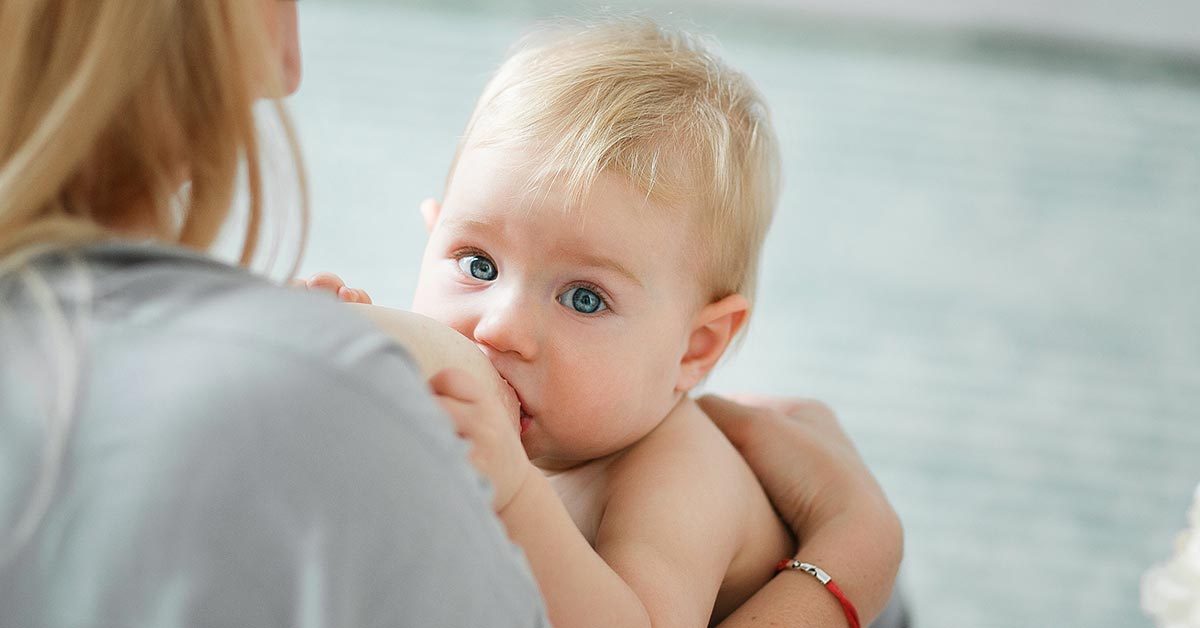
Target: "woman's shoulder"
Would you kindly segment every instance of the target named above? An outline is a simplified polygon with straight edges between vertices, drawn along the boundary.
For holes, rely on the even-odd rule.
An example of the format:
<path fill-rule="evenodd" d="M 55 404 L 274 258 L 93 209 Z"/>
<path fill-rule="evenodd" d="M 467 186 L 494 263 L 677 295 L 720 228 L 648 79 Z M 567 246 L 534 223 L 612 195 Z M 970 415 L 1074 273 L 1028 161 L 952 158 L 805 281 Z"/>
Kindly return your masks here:
<path fill-rule="evenodd" d="M 63 395 L 74 401 L 73 436 L 84 459 L 94 448 L 119 450 L 131 468 L 220 468 L 261 473 L 269 461 L 328 472 L 372 447 L 391 452 L 380 460 L 418 452 L 435 452 L 447 462 L 465 459 L 465 451 L 406 351 L 359 313 L 327 296 L 281 286 L 250 273 L 183 249 L 116 242 L 42 256 L 22 272 L 7 275 L 0 287 L 5 318 L 0 318 L 0 348 L 11 368 L 0 370 L 0 391 L 20 392 L 30 373 L 44 373 L 39 385 L 14 398 L 0 398 L 0 416 L 38 408 L 38 397 Z M 331 453 L 341 448 L 342 461 Z"/>
<path fill-rule="evenodd" d="M 87 248 L 79 253 L 93 281 L 93 310 L 98 321 L 161 334 L 174 333 L 224 336 L 242 340 L 247 348 L 270 348 L 314 356 L 342 354 L 347 343 L 361 342 L 365 338 L 381 340 L 385 337 L 363 317 L 341 306 L 331 295 L 285 287 L 248 271 L 185 249 L 152 245 L 110 244 Z"/>
<path fill-rule="evenodd" d="M 238 408 L 289 400 L 303 408 L 305 399 L 350 396 L 383 412 L 401 415 L 400 406 L 418 408 L 425 415 L 434 406 L 408 353 L 361 315 L 327 295 L 285 287 L 239 268 L 181 248 L 121 242 L 101 244 L 44 256 L 30 267 L 57 301 L 53 304 L 87 353 L 87 374 L 92 389 L 105 404 L 126 405 L 135 397 L 161 405 L 170 402 L 176 416 L 185 417 L 189 408 L 201 414 L 223 400 L 236 400 Z M 31 329 L 51 332 L 44 305 L 34 303 L 36 291 L 10 285 L 5 288 L 7 308 L 28 321 Z"/>

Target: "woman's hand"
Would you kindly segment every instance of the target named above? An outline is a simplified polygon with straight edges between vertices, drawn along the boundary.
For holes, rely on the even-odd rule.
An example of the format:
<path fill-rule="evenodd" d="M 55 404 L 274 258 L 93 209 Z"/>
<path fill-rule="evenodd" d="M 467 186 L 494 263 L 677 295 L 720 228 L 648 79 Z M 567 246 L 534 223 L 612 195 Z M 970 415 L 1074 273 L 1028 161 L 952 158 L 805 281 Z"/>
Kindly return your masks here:
<path fill-rule="evenodd" d="M 708 394 L 697 402 L 739 451 L 758 477 L 778 510 L 802 539 L 808 527 L 860 503 L 890 512 L 891 508 L 879 486 L 839 424 L 831 409 L 815 400 L 739 396 L 728 399 Z"/>
<path fill-rule="evenodd" d="M 799 539 L 798 559 L 816 564 L 832 574 L 856 605 L 865 623 L 883 609 L 890 595 L 903 551 L 903 533 L 898 516 L 828 406 L 812 400 L 739 397 L 741 403 L 711 395 L 700 398 L 698 403 L 735 446 L 758 477 L 775 506 Z M 756 610 L 768 617 L 785 606 L 777 600 L 789 597 L 791 604 L 802 600 L 794 592 L 777 586 L 770 592 L 765 589 L 744 607 L 756 602 Z M 789 610 L 792 623 L 797 619 L 795 608 Z M 828 593 L 816 592 L 816 601 Z M 731 620 L 728 625 L 743 625 Z"/>
<path fill-rule="evenodd" d="M 502 512 L 525 482 L 535 471 L 521 444 L 519 429 L 519 407 L 515 401 L 515 395 L 502 398 L 488 394 L 482 383 L 462 370 L 451 368 L 436 373 L 429 381 L 432 392 L 454 422 L 457 434 L 471 443 L 470 460 L 477 470 L 491 481 L 494 490 L 493 509 L 498 513 Z"/>
<path fill-rule="evenodd" d="M 298 279 L 292 282 L 292 285 L 316 291 L 327 291 L 337 296 L 341 301 L 349 303 L 372 304 L 371 298 L 364 290 L 349 288 L 338 275 L 326 272 L 320 272 L 305 280 Z"/>

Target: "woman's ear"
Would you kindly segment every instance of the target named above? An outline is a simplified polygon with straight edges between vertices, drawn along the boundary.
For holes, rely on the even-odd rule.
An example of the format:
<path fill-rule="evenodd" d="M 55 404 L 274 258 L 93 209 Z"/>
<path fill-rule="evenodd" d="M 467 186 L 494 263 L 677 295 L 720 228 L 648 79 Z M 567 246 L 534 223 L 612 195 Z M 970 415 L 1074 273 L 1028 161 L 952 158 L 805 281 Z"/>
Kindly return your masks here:
<path fill-rule="evenodd" d="M 676 384 L 676 391 L 686 392 L 701 382 L 716 364 L 724 353 L 734 337 L 746 321 L 749 313 L 749 303 L 741 294 L 734 294 L 704 306 L 697 314 L 693 322 L 686 351 L 681 361 L 679 377 Z"/>
<path fill-rule="evenodd" d="M 279 2 L 275 0 L 265 0 L 263 4 L 265 21 L 274 51 L 279 55 L 281 86 L 284 96 L 293 94 L 298 90 L 302 76 L 302 64 L 299 38 L 297 9 L 296 2 Z"/>
<path fill-rule="evenodd" d="M 439 202 L 431 198 L 426 198 L 420 205 L 420 210 L 427 232 L 431 233 L 433 228 L 437 221 L 441 211 L 441 207 Z"/>

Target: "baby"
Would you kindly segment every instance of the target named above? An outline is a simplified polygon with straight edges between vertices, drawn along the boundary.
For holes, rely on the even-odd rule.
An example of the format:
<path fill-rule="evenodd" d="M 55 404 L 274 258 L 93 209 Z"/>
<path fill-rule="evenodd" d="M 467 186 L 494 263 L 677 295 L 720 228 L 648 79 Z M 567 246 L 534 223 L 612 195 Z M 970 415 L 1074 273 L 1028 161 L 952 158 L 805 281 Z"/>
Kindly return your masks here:
<path fill-rule="evenodd" d="M 459 147 L 441 203 L 426 200 L 421 209 L 429 235 L 412 310 L 449 326 L 474 343 L 515 393 L 519 410 L 475 376 L 452 370 L 436 374 L 430 384 L 473 447 L 472 459 L 494 485 L 496 511 L 533 566 L 554 626 L 697 626 L 719 621 L 772 577 L 775 563 L 792 553 L 794 544 L 744 461 L 687 394 L 706 377 L 745 326 L 753 300 L 757 259 L 777 199 L 777 146 L 762 99 L 744 76 L 728 68 L 696 40 L 641 20 L 549 29 L 523 41 L 484 90 Z M 345 300 L 356 300 L 353 290 L 336 285 Z"/>

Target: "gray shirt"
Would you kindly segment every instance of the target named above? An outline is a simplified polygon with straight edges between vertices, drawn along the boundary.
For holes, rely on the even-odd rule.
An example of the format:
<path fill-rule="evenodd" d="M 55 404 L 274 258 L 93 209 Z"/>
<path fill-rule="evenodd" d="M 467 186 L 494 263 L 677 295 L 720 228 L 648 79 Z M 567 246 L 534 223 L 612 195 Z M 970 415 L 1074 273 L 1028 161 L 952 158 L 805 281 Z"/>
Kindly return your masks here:
<path fill-rule="evenodd" d="M 490 510 L 488 488 L 466 461 L 466 453 L 402 349 L 332 299 L 282 287 L 196 254 L 149 245 L 107 244 L 38 258 L 31 272 L 0 275 L 0 603 L 0 628 L 170 626 L 337 627 L 543 626 L 548 624 L 529 567 Z"/>

